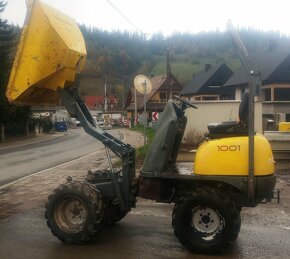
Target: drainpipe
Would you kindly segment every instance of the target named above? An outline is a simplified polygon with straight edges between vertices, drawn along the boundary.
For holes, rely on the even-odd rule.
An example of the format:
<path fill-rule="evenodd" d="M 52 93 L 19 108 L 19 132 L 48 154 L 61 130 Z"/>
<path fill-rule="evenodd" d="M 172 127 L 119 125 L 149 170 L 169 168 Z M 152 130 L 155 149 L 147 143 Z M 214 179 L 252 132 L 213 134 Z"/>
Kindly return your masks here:
<path fill-rule="evenodd" d="M 4 142 L 5 140 L 5 134 L 4 129 L 4 125 L 2 122 L 1 127 L 1 142 Z"/>
<path fill-rule="evenodd" d="M 29 124 L 27 119 L 26 126 L 26 134 L 28 138 L 29 136 Z"/>

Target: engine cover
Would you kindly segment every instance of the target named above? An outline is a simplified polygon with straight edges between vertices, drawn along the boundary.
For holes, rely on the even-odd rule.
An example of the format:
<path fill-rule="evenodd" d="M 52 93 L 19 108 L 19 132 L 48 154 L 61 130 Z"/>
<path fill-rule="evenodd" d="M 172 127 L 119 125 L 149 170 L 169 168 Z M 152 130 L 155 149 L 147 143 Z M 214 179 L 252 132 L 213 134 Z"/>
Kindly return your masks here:
<path fill-rule="evenodd" d="M 195 161 L 195 175 L 215 175 L 248 176 L 248 136 L 242 136 L 240 137 L 236 137 L 224 138 L 207 141 L 201 144 L 197 151 Z M 254 138 L 255 147 L 254 154 L 254 170 L 255 176 L 261 176 L 274 174 L 274 160 L 270 144 L 264 136 L 260 135 L 256 135 Z"/>

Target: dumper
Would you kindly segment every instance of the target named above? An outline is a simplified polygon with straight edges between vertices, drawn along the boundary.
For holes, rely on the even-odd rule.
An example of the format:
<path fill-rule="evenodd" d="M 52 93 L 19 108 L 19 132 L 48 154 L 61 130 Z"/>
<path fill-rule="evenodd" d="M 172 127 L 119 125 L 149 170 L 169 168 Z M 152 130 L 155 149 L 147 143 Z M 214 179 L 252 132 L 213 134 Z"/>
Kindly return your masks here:
<path fill-rule="evenodd" d="M 136 172 L 135 148 L 99 127 L 78 92 L 80 72 L 84 65 L 86 54 L 85 43 L 75 21 L 56 10 L 37 0 L 33 0 L 28 7 L 28 13 L 6 93 L 9 100 L 18 103 L 33 105 L 54 105 L 61 101 L 71 116 L 79 120 L 85 131 L 104 145 L 108 163 L 108 168 L 97 168 L 88 172 L 86 179 L 78 180 L 68 176 L 66 182 L 54 189 L 47 199 L 45 214 L 47 224 L 53 234 L 64 243 L 78 245 L 90 242 L 105 224 L 112 225 L 123 219 L 136 205 L 138 196 L 164 203 L 175 203 L 172 213 L 172 225 L 176 236 L 182 245 L 192 251 L 200 253 L 217 253 L 238 239 L 241 223 L 240 214 L 242 207 L 254 207 L 263 201 L 271 200 L 276 180 L 274 173 L 274 161 L 270 145 L 263 136 L 253 136 L 248 119 L 250 114 L 254 114 L 253 108 L 254 98 L 250 93 L 244 92 L 239 111 L 239 121 L 209 124 L 210 133 L 197 150 L 195 162 L 195 171 L 186 175 L 177 168 L 176 160 L 187 122 L 185 112 L 186 108 L 198 108 L 189 101 L 177 96 L 167 102 L 153 140 L 147 151 L 144 163 L 137 177 Z M 112 154 L 119 158 L 119 163 L 113 163 Z"/>

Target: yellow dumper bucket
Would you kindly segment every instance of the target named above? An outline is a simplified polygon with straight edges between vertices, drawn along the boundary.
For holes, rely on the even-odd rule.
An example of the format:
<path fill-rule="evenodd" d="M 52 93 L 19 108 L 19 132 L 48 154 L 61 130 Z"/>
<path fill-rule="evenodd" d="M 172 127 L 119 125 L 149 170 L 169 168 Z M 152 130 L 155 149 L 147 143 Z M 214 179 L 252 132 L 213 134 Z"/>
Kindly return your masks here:
<path fill-rule="evenodd" d="M 14 62 L 7 88 L 6 95 L 9 101 L 21 104 L 36 105 L 55 105 L 59 103 L 57 90 L 62 88 L 71 86 L 75 79 L 75 75 L 83 68 L 86 55 L 86 49 L 84 40 L 79 28 L 74 20 L 53 8 L 37 0 L 27 2 L 27 14 L 17 52 Z"/>

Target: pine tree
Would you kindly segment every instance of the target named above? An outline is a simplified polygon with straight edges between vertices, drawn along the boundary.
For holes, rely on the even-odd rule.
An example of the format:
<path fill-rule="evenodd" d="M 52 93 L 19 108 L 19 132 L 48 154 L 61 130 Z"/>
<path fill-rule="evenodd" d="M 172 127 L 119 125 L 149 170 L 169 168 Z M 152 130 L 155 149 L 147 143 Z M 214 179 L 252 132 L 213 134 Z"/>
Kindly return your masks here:
<path fill-rule="evenodd" d="M 11 43 L 13 39 L 11 27 L 8 25 L 7 20 L 4 20 L 0 18 L 0 58 L 1 62 L 0 77 L 0 103 L 2 104 L 6 103 L 5 92 L 9 73 L 10 67 L 9 55 L 10 53 Z M 4 11 L 7 4 L 8 3 L 2 0 L 0 2 L 0 14 Z"/>
<path fill-rule="evenodd" d="M 0 69 L 0 124 L 3 123 L 9 129 L 12 127 L 7 124 L 13 125 L 12 128 L 21 128 L 27 121 L 30 115 L 30 107 L 24 106 L 26 107 L 16 106 L 9 103 L 5 95 L 5 93 L 10 73 L 13 59 L 11 53 L 12 49 L 16 47 L 15 40 L 17 35 L 14 31 L 13 28 L 17 29 L 18 28 L 8 24 L 7 20 L 1 19 L 0 17 L 0 60 L 1 64 Z M 4 12 L 7 2 L 3 0 L 0 0 L 0 14 Z"/>

